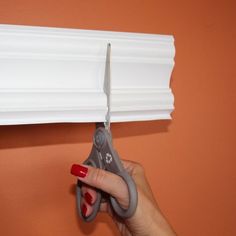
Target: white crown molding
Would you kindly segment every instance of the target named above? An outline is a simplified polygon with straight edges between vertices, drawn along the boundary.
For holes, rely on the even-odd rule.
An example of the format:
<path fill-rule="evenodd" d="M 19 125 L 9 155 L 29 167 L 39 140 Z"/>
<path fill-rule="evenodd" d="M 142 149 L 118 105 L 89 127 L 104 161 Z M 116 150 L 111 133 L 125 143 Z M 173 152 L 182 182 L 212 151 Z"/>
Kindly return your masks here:
<path fill-rule="evenodd" d="M 99 122 L 104 121 L 106 112 L 106 97 L 103 91 L 103 84 L 107 43 L 111 42 L 111 122 L 117 122 L 162 119 L 169 119 L 173 108 L 174 97 L 169 86 L 171 74 L 174 64 L 174 41 L 173 36 L 102 31 L 53 28 L 9 25 L 0 25 L 0 125 L 65 122 Z"/>

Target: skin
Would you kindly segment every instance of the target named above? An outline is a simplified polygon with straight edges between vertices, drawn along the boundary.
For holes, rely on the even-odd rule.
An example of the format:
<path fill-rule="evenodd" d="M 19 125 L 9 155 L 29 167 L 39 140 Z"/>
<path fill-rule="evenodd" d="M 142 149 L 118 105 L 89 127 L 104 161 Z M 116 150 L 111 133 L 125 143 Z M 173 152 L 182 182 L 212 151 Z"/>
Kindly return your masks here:
<path fill-rule="evenodd" d="M 161 212 L 151 190 L 145 175 L 143 167 L 137 163 L 129 161 L 123 161 L 124 167 L 132 177 L 136 183 L 138 194 L 138 203 L 136 211 L 132 217 L 124 220 L 117 217 L 112 210 L 109 202 L 105 202 L 101 204 L 100 211 L 106 212 L 110 215 L 117 226 L 122 236 L 172 236 L 176 235 L 175 233 Z M 82 178 L 78 177 L 84 184 L 82 187 L 82 195 L 83 195 L 81 203 L 86 205 L 87 209 L 85 216 L 89 216 L 93 210 L 93 205 L 96 200 L 96 192 L 93 188 L 97 188 L 115 197 L 122 207 L 126 208 L 129 204 L 129 198 L 127 186 L 121 177 L 106 171 L 88 166 L 82 165 L 88 168 L 88 171 L 86 176 Z M 89 193 L 93 200 L 88 203 L 85 199 L 84 195 Z"/>

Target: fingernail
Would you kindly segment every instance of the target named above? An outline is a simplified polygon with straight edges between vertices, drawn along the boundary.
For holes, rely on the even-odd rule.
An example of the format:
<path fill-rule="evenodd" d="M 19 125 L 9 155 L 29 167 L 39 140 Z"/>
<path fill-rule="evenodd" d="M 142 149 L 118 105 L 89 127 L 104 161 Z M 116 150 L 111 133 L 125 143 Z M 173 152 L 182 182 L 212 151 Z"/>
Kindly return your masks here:
<path fill-rule="evenodd" d="M 86 192 L 84 196 L 86 201 L 89 205 L 92 205 L 92 201 L 93 199 L 90 193 Z"/>
<path fill-rule="evenodd" d="M 84 204 L 83 203 L 82 207 L 81 211 L 82 209 L 82 213 L 85 217 L 86 216 L 87 208 L 88 207 Z"/>
<path fill-rule="evenodd" d="M 73 164 L 71 168 L 71 174 L 79 177 L 83 178 L 87 175 L 88 169 L 89 168 L 80 165 L 74 164 Z"/>

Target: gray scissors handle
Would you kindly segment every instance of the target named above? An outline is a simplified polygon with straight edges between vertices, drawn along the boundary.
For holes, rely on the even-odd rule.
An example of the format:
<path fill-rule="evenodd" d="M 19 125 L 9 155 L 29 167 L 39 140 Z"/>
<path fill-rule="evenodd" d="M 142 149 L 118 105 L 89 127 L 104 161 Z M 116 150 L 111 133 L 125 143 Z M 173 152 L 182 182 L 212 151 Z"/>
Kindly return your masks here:
<path fill-rule="evenodd" d="M 85 217 L 82 213 L 81 205 L 82 191 L 81 192 L 82 183 L 79 181 L 77 181 L 76 192 L 76 200 L 77 210 L 79 215 L 84 221 L 89 222 L 93 220 L 96 216 L 99 211 L 100 207 L 101 199 L 101 192 L 98 188 L 96 191 L 97 191 L 97 195 L 95 203 L 93 205 L 93 212 L 87 217 Z M 102 165 L 99 159 L 98 158 L 96 159 L 93 158 L 97 151 L 95 147 L 93 147 L 91 152 L 89 156 L 85 162 L 83 164 L 89 165 L 94 167 L 97 168 L 102 168 Z"/>
<path fill-rule="evenodd" d="M 122 208 L 115 198 L 111 195 L 110 198 L 111 204 L 116 214 L 122 218 L 127 218 L 131 217 L 134 213 L 136 209 L 137 205 L 138 197 L 136 186 L 132 178 L 124 168 L 122 164 L 118 154 L 113 147 L 112 142 L 111 133 L 107 130 L 105 128 L 99 127 L 98 129 L 97 127 L 94 137 L 94 144 L 99 152 L 100 152 L 102 157 L 103 157 L 103 163 L 105 167 L 105 170 L 109 171 L 121 177 L 127 185 L 128 190 L 129 194 L 129 205 L 127 209 Z"/>
<path fill-rule="evenodd" d="M 125 182 L 127 184 L 129 195 L 129 207 L 126 209 L 122 208 L 118 202 L 114 197 L 110 196 L 110 201 L 113 209 L 117 215 L 124 219 L 127 218 L 131 217 L 134 213 L 136 209 L 137 203 L 137 193 L 134 181 L 133 180 L 129 174 L 125 171 L 122 172 L 118 173 L 117 173 Z M 93 212 L 87 217 L 86 217 L 82 214 L 81 203 L 82 194 L 81 190 L 82 184 L 79 180 L 77 183 L 76 189 L 77 209 L 79 215 L 84 221 L 89 222 L 93 220 L 96 216 L 99 211 L 102 197 L 102 194 L 100 190 L 96 190 L 97 192 L 97 196 L 96 201 L 93 205 Z M 88 160 L 84 162 L 84 164 L 89 165 L 96 167 L 97 166 Z"/>

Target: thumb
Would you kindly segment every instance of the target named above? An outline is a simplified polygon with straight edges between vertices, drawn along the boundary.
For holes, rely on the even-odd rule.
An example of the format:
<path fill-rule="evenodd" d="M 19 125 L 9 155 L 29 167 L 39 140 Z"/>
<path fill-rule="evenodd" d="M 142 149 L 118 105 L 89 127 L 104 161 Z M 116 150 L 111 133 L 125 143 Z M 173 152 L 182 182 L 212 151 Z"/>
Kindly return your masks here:
<path fill-rule="evenodd" d="M 108 171 L 90 166 L 86 165 L 81 165 L 73 164 L 71 170 L 71 174 L 77 176 L 80 181 L 90 186 L 101 190 L 109 194 L 115 198 L 116 198 L 119 203 L 120 203 L 122 207 L 128 207 L 129 203 L 129 198 L 127 185 L 126 184 L 121 177 Z"/>

